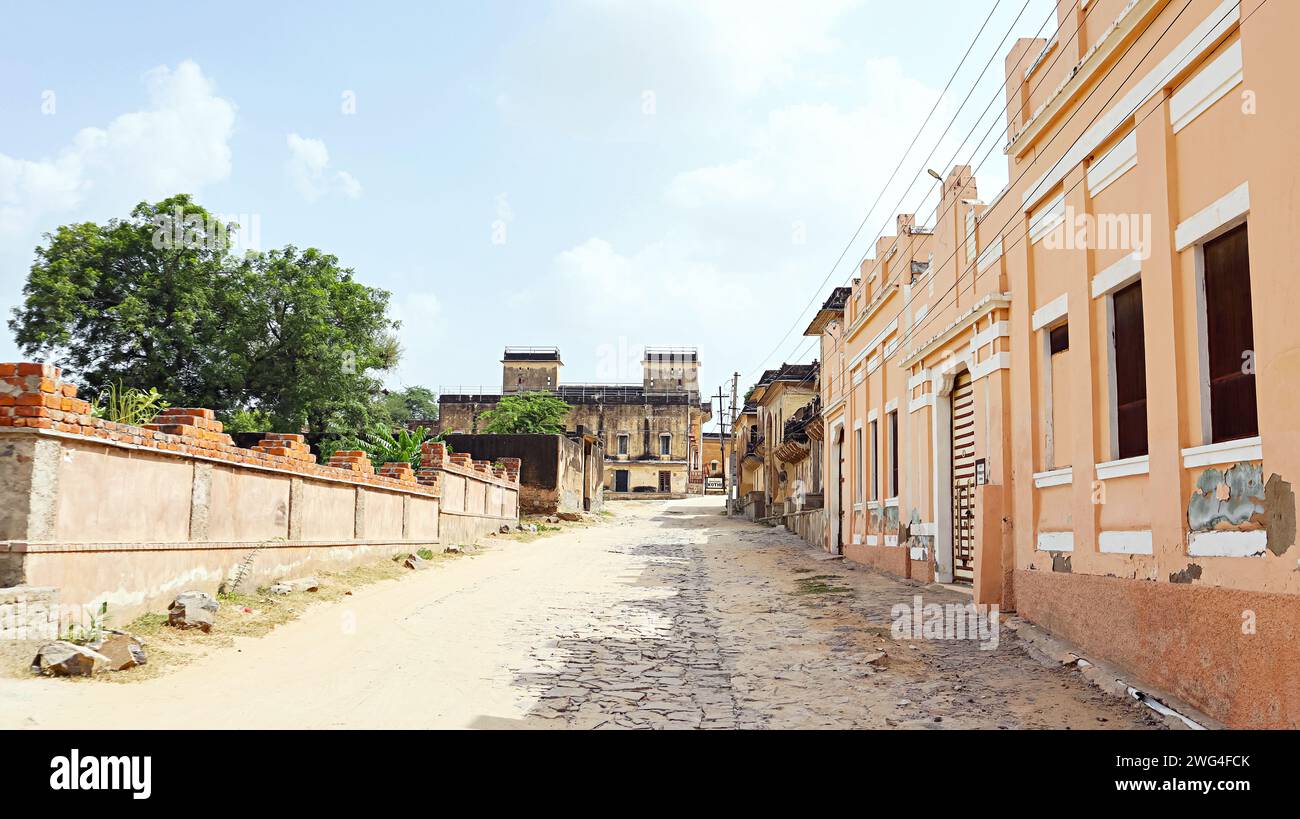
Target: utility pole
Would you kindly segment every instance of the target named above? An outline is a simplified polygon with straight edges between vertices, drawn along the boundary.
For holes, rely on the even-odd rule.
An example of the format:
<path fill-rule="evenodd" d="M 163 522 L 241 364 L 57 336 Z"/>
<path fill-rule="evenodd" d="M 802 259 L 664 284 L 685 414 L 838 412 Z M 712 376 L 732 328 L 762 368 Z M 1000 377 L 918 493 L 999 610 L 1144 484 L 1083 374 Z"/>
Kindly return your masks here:
<path fill-rule="evenodd" d="M 733 430 L 740 411 L 738 400 L 738 382 L 740 374 L 734 371 L 733 376 L 731 394 L 731 422 Z M 733 446 L 733 462 L 728 465 L 732 477 L 731 485 L 738 494 L 739 476 L 739 443 Z M 728 498 L 730 498 L 733 490 L 728 488 Z"/>

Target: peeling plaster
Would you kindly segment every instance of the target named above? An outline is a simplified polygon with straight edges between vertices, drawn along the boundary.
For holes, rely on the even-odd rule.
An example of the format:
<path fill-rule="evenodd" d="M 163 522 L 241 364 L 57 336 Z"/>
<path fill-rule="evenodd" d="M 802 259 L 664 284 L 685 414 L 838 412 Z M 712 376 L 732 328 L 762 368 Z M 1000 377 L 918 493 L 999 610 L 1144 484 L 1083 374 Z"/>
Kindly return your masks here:
<path fill-rule="evenodd" d="M 1197 580 L 1201 579 L 1203 571 L 1199 564 L 1191 563 L 1182 571 L 1170 574 L 1170 583 L 1189 584 Z"/>
<path fill-rule="evenodd" d="M 1261 528 L 1263 521 L 1256 517 L 1265 514 L 1263 502 L 1265 495 L 1261 464 L 1240 462 L 1225 472 L 1215 468 L 1205 470 L 1198 478 L 1187 508 L 1188 527 L 1191 532 L 1235 530 L 1247 531 Z"/>
<path fill-rule="evenodd" d="M 888 535 L 892 534 L 894 535 L 899 534 L 899 511 L 898 506 L 884 508 L 884 533 Z"/>
<path fill-rule="evenodd" d="M 1296 533 L 1296 500 L 1291 484 L 1274 473 L 1269 479 L 1264 492 L 1264 524 L 1267 531 L 1268 550 L 1280 557 L 1294 545 Z"/>
<path fill-rule="evenodd" d="M 900 542 L 905 542 L 910 549 L 922 549 L 927 557 L 932 553 L 931 548 L 933 544 L 933 536 L 925 535 L 912 535 L 911 532 L 913 528 L 921 524 L 922 520 L 919 511 L 914 507 L 911 511 L 907 525 L 900 527 Z"/>

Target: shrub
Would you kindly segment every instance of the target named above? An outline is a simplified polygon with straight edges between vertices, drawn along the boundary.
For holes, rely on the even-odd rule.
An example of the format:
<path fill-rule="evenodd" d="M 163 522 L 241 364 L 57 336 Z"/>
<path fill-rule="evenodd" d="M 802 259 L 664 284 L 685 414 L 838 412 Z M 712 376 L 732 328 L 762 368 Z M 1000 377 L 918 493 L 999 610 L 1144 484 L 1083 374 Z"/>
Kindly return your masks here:
<path fill-rule="evenodd" d="M 101 391 L 92 404 L 91 411 L 95 417 L 119 423 L 136 426 L 151 423 L 155 417 L 170 405 L 155 388 L 150 388 L 147 392 L 135 387 L 123 388 L 121 381 L 115 384 L 110 384 L 107 390 Z"/>

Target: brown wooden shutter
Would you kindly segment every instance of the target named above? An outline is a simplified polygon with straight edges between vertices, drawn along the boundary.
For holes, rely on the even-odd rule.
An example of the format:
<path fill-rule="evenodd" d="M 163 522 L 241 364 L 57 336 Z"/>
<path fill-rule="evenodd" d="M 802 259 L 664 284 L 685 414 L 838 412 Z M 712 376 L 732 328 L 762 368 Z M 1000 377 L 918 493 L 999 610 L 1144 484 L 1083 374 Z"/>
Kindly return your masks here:
<path fill-rule="evenodd" d="M 890 468 L 889 497 L 897 498 L 899 492 L 899 452 L 898 429 L 898 411 L 893 411 L 888 414 L 889 456 Z"/>
<path fill-rule="evenodd" d="M 1212 441 L 1217 442 L 1252 437 L 1258 434 L 1255 375 L 1252 366 L 1247 373 L 1247 360 L 1253 361 L 1254 352 L 1247 228 L 1243 225 L 1204 245 L 1204 263 L 1212 434 Z"/>
<path fill-rule="evenodd" d="M 869 500 L 878 500 L 879 483 L 878 478 L 878 466 L 879 462 L 878 449 L 878 421 L 871 421 L 870 424 L 871 437 L 870 442 L 870 455 L 871 459 L 869 476 L 870 474 Z"/>
<path fill-rule="evenodd" d="M 1141 282 L 1136 282 L 1113 294 L 1114 334 L 1117 419 L 1118 459 L 1148 455 L 1147 397 L 1146 384 L 1144 328 Z"/>

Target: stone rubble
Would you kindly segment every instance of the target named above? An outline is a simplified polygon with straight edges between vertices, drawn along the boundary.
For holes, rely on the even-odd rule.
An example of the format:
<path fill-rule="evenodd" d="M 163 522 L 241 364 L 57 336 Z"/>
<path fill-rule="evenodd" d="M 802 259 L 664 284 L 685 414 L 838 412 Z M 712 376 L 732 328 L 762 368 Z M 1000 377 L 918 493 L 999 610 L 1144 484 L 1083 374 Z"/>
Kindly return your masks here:
<path fill-rule="evenodd" d="M 177 596 L 168 607 L 168 625 L 180 628 L 197 628 L 206 633 L 211 630 L 220 603 L 209 594 L 199 591 L 187 591 Z"/>

